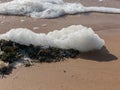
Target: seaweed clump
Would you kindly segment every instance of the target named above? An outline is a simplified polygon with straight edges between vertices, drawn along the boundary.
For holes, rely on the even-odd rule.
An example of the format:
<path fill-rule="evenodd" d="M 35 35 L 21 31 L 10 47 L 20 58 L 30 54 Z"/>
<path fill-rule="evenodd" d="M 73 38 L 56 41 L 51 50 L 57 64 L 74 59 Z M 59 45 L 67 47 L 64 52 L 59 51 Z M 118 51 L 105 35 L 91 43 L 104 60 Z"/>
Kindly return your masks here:
<path fill-rule="evenodd" d="M 36 46 L 32 45 L 26 46 L 27 45 L 22 45 L 18 43 L 11 41 L 4 40 L 0 40 L 0 62 L 2 62 L 2 64 L 0 64 L 0 74 L 4 75 L 5 74 L 10 74 L 12 71 L 12 63 L 13 63 L 21 59 L 24 59 L 24 57 L 30 58 L 30 60 L 27 60 L 27 63 L 25 63 L 26 65 L 24 66 L 29 66 L 31 65 L 31 61 L 32 59 L 32 62 L 49 62 L 47 63 L 53 62 L 57 62 L 63 60 L 65 59 L 63 58 L 75 58 L 79 53 L 79 51 L 72 49 L 63 49 L 52 47 Z"/>

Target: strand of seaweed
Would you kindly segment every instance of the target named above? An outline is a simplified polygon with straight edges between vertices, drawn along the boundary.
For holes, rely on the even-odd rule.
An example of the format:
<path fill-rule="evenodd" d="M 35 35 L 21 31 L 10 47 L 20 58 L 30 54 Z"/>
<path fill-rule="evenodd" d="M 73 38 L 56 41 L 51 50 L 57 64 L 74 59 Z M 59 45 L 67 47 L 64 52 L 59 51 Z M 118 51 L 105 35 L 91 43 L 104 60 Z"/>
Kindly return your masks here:
<path fill-rule="evenodd" d="M 32 62 L 41 62 L 39 63 L 46 62 L 48 63 L 53 62 L 57 62 L 63 60 L 65 59 L 63 58 L 75 58 L 80 52 L 76 50 L 70 49 L 63 49 L 52 47 L 35 46 L 31 45 L 27 46 L 26 45 L 22 45 L 12 41 L 0 40 L 0 50 L 1 48 L 0 55 L 0 74 L 3 78 L 4 75 L 9 75 L 12 71 L 15 68 L 12 65 L 13 63 L 19 61 L 17 60 L 25 59 L 27 59 L 23 57 L 31 58 L 30 59 L 24 60 L 24 64 L 27 68 L 27 66 L 31 66 L 32 64 Z"/>

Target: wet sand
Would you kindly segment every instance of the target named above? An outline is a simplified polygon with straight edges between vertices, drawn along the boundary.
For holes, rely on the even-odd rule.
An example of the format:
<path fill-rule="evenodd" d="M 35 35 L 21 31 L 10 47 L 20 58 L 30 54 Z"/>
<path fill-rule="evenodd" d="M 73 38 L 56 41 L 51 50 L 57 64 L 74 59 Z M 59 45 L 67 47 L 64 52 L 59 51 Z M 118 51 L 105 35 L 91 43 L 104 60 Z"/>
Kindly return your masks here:
<path fill-rule="evenodd" d="M 90 27 L 92 27 L 97 34 L 102 38 L 104 39 L 106 43 L 104 48 L 101 51 L 97 52 L 92 52 L 84 54 L 82 54 L 76 58 L 74 59 L 67 59 L 64 61 L 59 62 L 55 63 L 48 63 L 36 64 L 33 66 L 28 68 L 22 67 L 15 69 L 12 74 L 3 79 L 0 79 L 0 90 L 119 90 L 120 88 L 120 74 L 119 70 L 120 66 L 120 47 L 119 49 L 120 43 L 120 14 L 115 14 L 93 13 L 85 13 L 87 14 L 76 15 L 70 16 L 72 15 L 62 17 L 55 19 L 36 19 L 28 17 L 8 16 L 0 16 L 0 33 L 2 33 L 6 32 L 12 28 L 28 28 L 36 32 L 42 32 L 46 33 L 53 30 L 58 29 L 69 26 L 70 25 L 77 24 L 81 24 Z M 98 0 L 67 0 L 65 1 L 74 2 L 72 1 L 80 2 L 80 1 L 85 5 L 93 5 L 97 4 L 99 6 L 103 5 L 105 6 L 120 7 L 120 1 L 118 0 L 102 0 L 105 2 L 98 2 Z M 39 29 L 33 30 L 33 27 L 39 27 Z"/>

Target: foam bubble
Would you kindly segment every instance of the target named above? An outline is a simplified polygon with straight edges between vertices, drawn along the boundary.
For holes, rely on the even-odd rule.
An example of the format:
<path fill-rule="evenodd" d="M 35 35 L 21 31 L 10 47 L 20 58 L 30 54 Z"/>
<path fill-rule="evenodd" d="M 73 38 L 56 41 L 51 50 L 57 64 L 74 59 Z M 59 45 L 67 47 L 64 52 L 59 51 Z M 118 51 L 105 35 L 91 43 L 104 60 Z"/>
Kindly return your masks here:
<path fill-rule="evenodd" d="M 89 12 L 95 12 L 93 11 L 97 12 L 112 13 L 120 13 L 120 9 L 115 8 L 101 7 L 86 7 L 84 6 L 80 3 L 71 3 L 65 2 L 62 0 L 14 0 L 12 1 L 7 2 L 3 3 L 0 3 L 0 14 L 18 15 L 24 15 L 33 17 L 38 18 L 53 18 L 58 17 L 63 15 L 72 14 L 80 13 Z"/>
<path fill-rule="evenodd" d="M 0 39 L 10 40 L 24 45 L 29 45 L 31 44 L 35 46 L 40 46 L 40 45 L 49 47 L 48 46 L 60 48 L 65 49 L 72 49 L 79 50 L 81 52 L 85 52 L 93 50 L 100 49 L 104 46 L 104 40 L 102 39 L 96 34 L 95 33 L 91 28 L 88 28 L 84 26 L 80 25 L 74 25 L 70 26 L 66 28 L 64 28 L 60 30 L 55 30 L 52 32 L 47 33 L 49 34 L 41 33 L 36 33 L 31 31 L 31 30 L 23 28 L 13 29 L 8 32 L 4 34 L 2 34 L 0 35 Z"/>

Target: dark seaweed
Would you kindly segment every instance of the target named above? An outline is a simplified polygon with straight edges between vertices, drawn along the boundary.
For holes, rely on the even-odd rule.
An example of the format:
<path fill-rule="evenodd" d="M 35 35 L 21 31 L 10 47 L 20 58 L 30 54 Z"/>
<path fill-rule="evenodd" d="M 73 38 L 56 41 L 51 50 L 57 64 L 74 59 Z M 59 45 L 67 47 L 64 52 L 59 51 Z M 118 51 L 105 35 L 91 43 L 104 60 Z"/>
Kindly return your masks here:
<path fill-rule="evenodd" d="M 37 60 L 39 62 L 49 62 L 47 63 L 53 62 L 57 62 L 63 60 L 65 59 L 63 58 L 75 58 L 79 53 L 79 51 L 72 49 L 59 49 L 61 48 L 50 47 L 46 48 L 42 46 L 36 46 L 30 45 L 28 46 L 19 44 L 15 42 L 3 40 L 0 40 L 0 48 L 3 53 L 0 56 L 0 58 L 1 60 L 10 64 L 14 62 L 23 57 L 28 57 L 32 59 L 33 60 Z M 12 67 L 6 67 L 4 68 L 1 70 L 0 69 L 0 73 L 7 74 L 8 74 L 9 71 L 12 71 L 8 69 Z"/>

